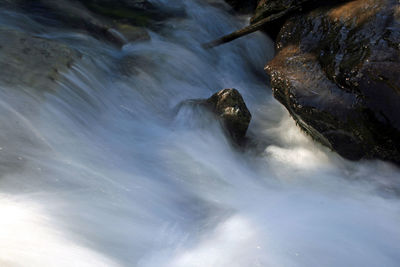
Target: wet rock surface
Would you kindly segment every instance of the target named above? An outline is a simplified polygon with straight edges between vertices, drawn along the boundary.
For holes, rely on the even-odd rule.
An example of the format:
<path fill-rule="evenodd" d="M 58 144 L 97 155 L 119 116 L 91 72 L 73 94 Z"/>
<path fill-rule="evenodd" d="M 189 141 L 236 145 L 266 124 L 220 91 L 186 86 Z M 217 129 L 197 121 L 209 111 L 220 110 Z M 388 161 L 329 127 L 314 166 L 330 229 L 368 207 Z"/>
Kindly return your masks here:
<path fill-rule="evenodd" d="M 235 89 L 223 89 L 212 96 L 208 99 L 202 103 L 217 116 L 227 133 L 231 136 L 234 141 L 238 143 L 242 143 L 244 139 L 251 119 L 251 115 L 240 93 Z"/>
<path fill-rule="evenodd" d="M 294 6 L 300 5 L 300 4 L 313 1 L 314 0 L 259 0 L 258 3 L 255 13 L 251 20 L 253 23 L 273 14 L 281 12 L 287 10 Z"/>
<path fill-rule="evenodd" d="M 252 25 L 268 17 L 272 16 L 276 14 L 283 14 L 280 18 L 273 21 L 263 28 L 263 31 L 276 40 L 280 30 L 286 21 L 287 20 L 292 17 L 301 14 L 305 14 L 313 9 L 325 6 L 326 7 L 333 6 L 339 3 L 345 2 L 351 0 L 259 0 L 253 17 L 250 19 Z"/>
<path fill-rule="evenodd" d="M 270 74 L 274 95 L 289 111 L 300 127 L 317 140 L 349 159 L 378 158 L 400 163 L 400 6 L 397 0 L 357 0 L 340 4 L 334 7 L 324 7 L 318 8 L 304 15 L 295 16 L 286 22 L 280 32 L 277 41 L 277 55 L 266 67 L 266 71 Z"/>
<path fill-rule="evenodd" d="M 255 9 L 257 5 L 258 0 L 225 0 L 225 2 L 232 6 L 236 11 L 241 12 L 253 12 Z"/>
<path fill-rule="evenodd" d="M 209 99 L 191 99 L 183 101 L 177 105 L 174 116 L 179 125 L 181 123 L 186 127 L 199 129 L 203 128 L 207 128 L 216 121 L 220 123 L 227 137 L 231 140 L 234 145 L 238 145 L 240 147 L 246 143 L 246 133 L 250 123 L 252 116 L 247 107 L 239 91 L 235 89 L 223 89 L 214 94 Z M 181 122 L 178 114 L 184 114 L 185 119 Z"/>

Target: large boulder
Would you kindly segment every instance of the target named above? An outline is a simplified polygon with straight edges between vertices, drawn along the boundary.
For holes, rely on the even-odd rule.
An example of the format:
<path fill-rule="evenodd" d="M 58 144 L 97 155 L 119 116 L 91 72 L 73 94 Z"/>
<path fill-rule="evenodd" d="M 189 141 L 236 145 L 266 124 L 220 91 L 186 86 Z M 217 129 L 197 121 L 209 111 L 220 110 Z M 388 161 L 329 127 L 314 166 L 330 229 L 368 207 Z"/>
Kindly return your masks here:
<path fill-rule="evenodd" d="M 268 23 L 268 25 L 264 27 L 263 31 L 270 35 L 274 39 L 276 38 L 281 28 L 288 18 L 292 17 L 294 15 L 304 14 L 318 7 L 327 6 L 332 6 L 338 3 L 344 2 L 350 0 L 259 0 L 255 12 L 254 16 L 250 19 L 251 24 L 256 23 L 264 19 L 277 14 L 281 14 L 281 16 L 273 21 Z"/>
<path fill-rule="evenodd" d="M 256 8 L 254 16 L 251 18 L 251 22 L 254 23 L 258 21 L 271 15 L 283 12 L 291 13 L 292 11 L 301 12 L 306 11 L 312 9 L 316 7 L 327 6 L 337 3 L 349 1 L 350 0 L 259 0 Z"/>
<path fill-rule="evenodd" d="M 277 55 L 265 68 L 270 75 L 274 96 L 285 106 L 301 128 L 317 140 L 349 159 L 378 158 L 400 163 L 400 6 L 398 0 L 356 0 L 333 7 L 318 8 L 304 15 L 295 16 L 285 23 L 279 34 L 276 45 Z"/>

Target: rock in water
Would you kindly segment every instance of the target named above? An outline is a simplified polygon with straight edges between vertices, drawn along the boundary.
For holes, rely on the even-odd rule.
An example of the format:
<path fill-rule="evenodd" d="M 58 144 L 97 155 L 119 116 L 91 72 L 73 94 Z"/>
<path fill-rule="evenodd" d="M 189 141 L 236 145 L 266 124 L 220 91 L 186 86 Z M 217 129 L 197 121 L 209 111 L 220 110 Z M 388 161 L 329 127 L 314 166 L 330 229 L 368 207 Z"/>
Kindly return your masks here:
<path fill-rule="evenodd" d="M 52 26 L 56 24 L 60 27 L 82 31 L 97 39 L 105 41 L 118 46 L 122 46 L 128 41 L 133 41 L 139 39 L 149 39 L 149 35 L 143 27 L 148 26 L 154 21 L 162 19 L 163 15 L 151 4 L 145 0 L 55 0 L 13 0 L 5 3 L 7 8 L 14 9 L 22 11 L 35 20 L 43 24 Z M 123 31 L 123 35 L 127 35 L 125 39 L 115 29 Z"/>
<path fill-rule="evenodd" d="M 240 93 L 235 89 L 223 89 L 212 96 L 204 102 L 207 107 L 215 114 L 217 115 L 220 121 L 227 133 L 231 136 L 233 140 L 239 144 L 241 144 L 243 141 L 251 119 L 251 114 L 248 109 Z"/>
<path fill-rule="evenodd" d="M 59 87 L 57 81 L 61 78 L 61 74 L 69 69 L 77 61 L 81 59 L 82 55 L 77 51 L 62 43 L 52 40 L 33 36 L 27 33 L 13 29 L 5 28 L 0 26 L 0 86 L 4 85 L 13 87 L 20 87 L 33 88 L 42 91 L 52 91 Z"/>
<path fill-rule="evenodd" d="M 277 55 L 265 68 L 270 75 L 274 95 L 288 110 L 301 127 L 313 137 L 345 157 L 354 160 L 364 158 L 378 158 L 400 163 L 400 15 L 400 6 L 397 0 L 356 0 L 332 7 L 322 7 L 305 14 L 298 15 L 286 22 L 279 34 L 277 42 Z"/>

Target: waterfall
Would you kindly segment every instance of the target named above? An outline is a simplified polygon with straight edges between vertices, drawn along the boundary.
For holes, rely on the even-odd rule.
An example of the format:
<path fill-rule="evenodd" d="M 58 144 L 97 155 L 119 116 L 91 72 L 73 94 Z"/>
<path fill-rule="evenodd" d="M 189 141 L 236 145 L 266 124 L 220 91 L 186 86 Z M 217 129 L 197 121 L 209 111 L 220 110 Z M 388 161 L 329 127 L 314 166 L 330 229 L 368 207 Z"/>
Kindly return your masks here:
<path fill-rule="evenodd" d="M 79 53 L 79 59 L 55 77 L 56 90 L 37 89 L 8 74 L 15 81 L 12 85 L 0 83 L 0 211 L 0 266 L 115 266 L 164 267 L 323 266 L 398 266 L 400 261 L 400 232 L 399 169 L 391 164 L 379 161 L 350 162 L 314 142 L 297 127 L 286 111 L 272 96 L 263 67 L 274 55 L 273 42 L 265 35 L 258 33 L 214 49 L 204 50 L 201 45 L 248 23 L 248 17 L 234 15 L 222 1 L 186 0 L 152 0 L 153 4 L 163 9 L 177 10 L 185 15 L 167 18 L 158 29 L 147 29 L 151 39 L 128 43 L 119 48 L 80 32 L 43 24 L 17 10 L 0 9 L 0 29 L 18 30 L 59 43 Z M 233 147 L 217 123 L 211 118 L 187 107 L 178 109 L 183 100 L 207 98 L 222 88 L 235 88 L 240 91 L 253 117 L 248 133 L 250 144 L 243 152 Z"/>

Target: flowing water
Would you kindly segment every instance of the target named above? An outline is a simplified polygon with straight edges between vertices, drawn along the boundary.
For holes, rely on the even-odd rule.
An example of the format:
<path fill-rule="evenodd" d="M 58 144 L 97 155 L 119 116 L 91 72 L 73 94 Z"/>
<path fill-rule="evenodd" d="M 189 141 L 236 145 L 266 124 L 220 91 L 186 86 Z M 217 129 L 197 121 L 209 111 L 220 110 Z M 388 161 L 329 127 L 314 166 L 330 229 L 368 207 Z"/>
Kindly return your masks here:
<path fill-rule="evenodd" d="M 201 44 L 246 24 L 248 17 L 234 17 L 225 6 L 200 0 L 152 1 L 162 8 L 178 10 L 186 15 L 168 19 L 156 32 L 150 30 L 151 40 L 131 43 L 119 49 L 80 33 L 43 25 L 15 11 L 1 11 L 0 26 L 28 31 L 45 38 L 56 40 L 76 49 L 83 55 L 57 82 L 59 88 L 52 92 L 43 92 L 21 85 L 16 88 L 0 87 L 0 212 L 0 266 L 69 266 L 210 267 L 230 266 L 400 266 L 400 206 L 399 195 L 400 170 L 390 164 L 377 161 L 349 162 L 315 143 L 298 129 L 284 108 L 272 98 L 263 66 L 273 55 L 273 42 L 260 33 L 209 51 L 202 49 Z M 243 151 L 233 148 L 215 121 L 208 115 L 188 107 L 177 108 L 180 102 L 189 99 L 206 98 L 218 90 L 235 87 L 241 92 L 253 117 L 248 133 L 252 145 Z"/>

